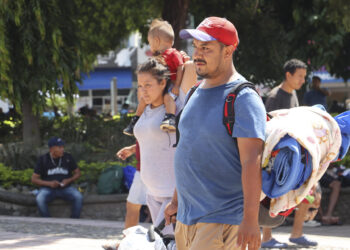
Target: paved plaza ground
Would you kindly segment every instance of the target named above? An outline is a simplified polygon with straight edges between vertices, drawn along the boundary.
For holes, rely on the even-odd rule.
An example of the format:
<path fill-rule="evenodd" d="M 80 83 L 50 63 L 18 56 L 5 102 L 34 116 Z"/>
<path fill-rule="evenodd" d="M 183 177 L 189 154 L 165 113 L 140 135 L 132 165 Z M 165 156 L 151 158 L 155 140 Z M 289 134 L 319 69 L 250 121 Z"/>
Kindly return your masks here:
<path fill-rule="evenodd" d="M 87 250 L 98 249 L 102 249 L 101 245 L 107 242 L 115 241 L 121 239 L 123 222 L 95 220 L 47 218 L 25 217 L 16 217 L 0 216 L 0 249 L 7 250 L 68 250 L 82 249 Z M 319 245 L 316 249 L 350 249 L 350 225 L 344 225 L 342 226 L 324 226 L 312 228 L 305 228 L 304 232 L 312 239 L 318 241 Z M 280 241 L 288 242 L 289 233 L 291 230 L 291 226 L 284 226 L 273 230 L 274 237 Z M 288 249 L 303 249 L 291 244 Z"/>

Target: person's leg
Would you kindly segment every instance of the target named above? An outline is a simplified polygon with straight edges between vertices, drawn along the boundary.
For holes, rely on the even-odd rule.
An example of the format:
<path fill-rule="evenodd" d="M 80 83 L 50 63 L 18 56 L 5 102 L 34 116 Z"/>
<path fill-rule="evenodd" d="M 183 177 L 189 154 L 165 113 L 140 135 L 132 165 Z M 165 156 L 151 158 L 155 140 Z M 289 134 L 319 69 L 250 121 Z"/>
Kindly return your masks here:
<path fill-rule="evenodd" d="M 288 247 L 288 244 L 286 243 L 280 242 L 273 238 L 272 235 L 272 229 L 267 227 L 263 227 L 262 230 L 263 236 L 261 244 L 262 249 L 263 248 L 284 248 Z"/>
<path fill-rule="evenodd" d="M 72 218 L 78 218 L 80 217 L 81 209 L 82 209 L 83 197 L 81 193 L 75 188 L 71 186 L 61 189 L 58 190 L 58 196 L 65 200 L 71 201 L 72 202 L 71 217 Z"/>
<path fill-rule="evenodd" d="M 55 190 L 52 189 L 48 187 L 41 187 L 36 197 L 36 201 L 39 212 L 42 217 L 51 217 L 48 208 L 48 203 L 55 199 L 56 195 L 55 194 Z"/>
<path fill-rule="evenodd" d="M 166 206 L 171 202 L 172 198 L 170 197 L 157 197 L 158 201 L 162 203 L 161 204 L 158 214 L 157 218 L 155 219 L 155 223 L 152 223 L 157 226 L 164 220 L 164 211 Z M 171 224 L 166 226 L 165 227 L 162 231 L 163 234 L 168 235 L 166 234 L 173 235 L 174 235 L 174 225 Z"/>
<path fill-rule="evenodd" d="M 142 114 L 144 110 L 147 105 L 146 104 L 142 98 L 138 98 L 139 102 L 139 104 L 138 104 L 135 116 L 132 117 L 130 122 L 127 127 L 123 130 L 123 132 L 125 135 L 132 136 L 134 135 L 133 132 L 134 127 L 136 124 L 138 120 Z"/>
<path fill-rule="evenodd" d="M 130 227 L 135 226 L 139 223 L 141 206 L 145 204 L 146 204 L 146 188 L 143 183 L 140 177 L 140 172 L 136 171 L 134 176 L 133 181 L 128 194 L 126 208 L 125 229 Z"/>
<path fill-rule="evenodd" d="M 298 238 L 302 236 L 303 232 L 303 224 L 308 213 L 308 210 L 310 206 L 310 204 L 302 202 L 298 205 L 296 210 L 295 210 L 293 226 L 290 238 Z"/>
<path fill-rule="evenodd" d="M 166 111 L 166 114 L 171 114 L 175 115 L 176 109 L 176 104 L 173 98 L 167 93 L 165 95 L 164 93 L 163 99 Z"/>
<path fill-rule="evenodd" d="M 270 228 L 263 227 L 262 230 L 263 235 L 262 240 L 262 242 L 266 242 L 271 240 L 272 238 L 272 229 Z"/>
<path fill-rule="evenodd" d="M 223 233 L 224 249 L 226 250 L 233 249 L 236 247 L 237 241 L 237 235 L 239 226 L 237 225 L 232 225 L 224 224 L 223 227 Z"/>
<path fill-rule="evenodd" d="M 298 210 L 295 211 L 293 226 L 293 228 L 290 236 L 289 241 L 298 245 L 309 246 L 317 246 L 318 244 L 317 242 L 310 240 L 304 236 L 303 235 L 303 224 L 308 214 L 308 211 L 310 207 L 309 203 L 302 202 L 297 206 Z"/>
<path fill-rule="evenodd" d="M 166 198 L 151 196 L 152 195 L 147 195 L 147 205 L 150 211 L 152 220 L 154 226 L 157 227 L 164 218 L 164 210 L 166 205 L 171 201 L 171 197 Z M 171 225 L 167 225 L 162 231 L 163 234 L 174 234 L 173 226 Z"/>
<path fill-rule="evenodd" d="M 143 99 L 144 98 L 139 98 L 139 103 L 137 107 L 135 115 L 140 117 L 142 114 L 146 106 L 147 106 Z"/>
<path fill-rule="evenodd" d="M 195 226 L 195 231 L 192 237 L 188 239 L 189 241 L 189 249 L 194 250 L 200 249 L 203 250 L 209 250 L 213 249 L 220 250 L 226 250 L 241 249 L 236 247 L 237 240 L 237 236 L 239 225 L 233 225 L 214 223 L 197 223 Z"/>
<path fill-rule="evenodd" d="M 160 127 L 163 131 L 170 132 L 175 132 L 176 130 L 176 117 L 175 119 L 176 105 L 175 101 L 173 98 L 169 93 L 166 93 L 163 97 L 165 107 L 166 111 L 164 118 L 161 123 Z"/>
<path fill-rule="evenodd" d="M 325 215 L 323 218 L 327 219 L 332 217 L 333 212 L 338 199 L 341 187 L 341 183 L 339 180 L 335 180 L 331 182 L 329 186 L 332 190 L 329 197 L 329 202 L 326 214 Z"/>
<path fill-rule="evenodd" d="M 125 226 L 125 229 L 138 225 L 139 221 L 140 210 L 141 208 L 141 204 L 135 204 L 127 201 L 126 208 Z"/>
<path fill-rule="evenodd" d="M 177 221 L 176 224 L 175 233 L 175 237 L 176 245 L 177 249 L 182 250 L 189 250 L 189 244 L 188 246 L 189 240 L 187 239 L 192 239 L 194 235 L 195 231 L 195 226 L 197 225 L 187 225 L 183 224 L 179 221 Z"/>
<path fill-rule="evenodd" d="M 147 194 L 146 201 L 148 207 L 150 211 L 151 216 L 153 223 L 154 226 L 157 226 L 156 221 L 159 211 L 160 211 L 161 203 L 156 200 L 155 197 Z"/>

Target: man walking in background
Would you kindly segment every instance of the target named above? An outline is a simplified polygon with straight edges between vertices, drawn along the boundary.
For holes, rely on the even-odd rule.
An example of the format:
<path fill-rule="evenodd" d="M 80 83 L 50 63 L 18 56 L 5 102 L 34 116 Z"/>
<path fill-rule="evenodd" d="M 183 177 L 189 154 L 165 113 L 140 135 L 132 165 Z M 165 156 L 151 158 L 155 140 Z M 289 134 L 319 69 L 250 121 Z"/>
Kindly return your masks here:
<path fill-rule="evenodd" d="M 291 59 L 284 64 L 284 81 L 279 85 L 272 89 L 267 98 L 265 103 L 266 111 L 269 112 L 274 110 L 291 108 L 299 106 L 296 90 L 299 90 L 305 82 L 305 78 L 307 73 L 307 67 L 305 63 L 296 59 Z M 307 246 L 316 246 L 317 242 L 312 241 L 303 236 L 303 223 L 309 208 L 309 204 L 302 202 L 296 207 L 294 219 L 293 228 L 289 240 L 295 244 Z M 263 228 L 263 237 L 261 246 L 264 248 L 284 248 L 288 247 L 288 244 L 279 242 L 272 237 L 272 232 L 271 228 Z"/>

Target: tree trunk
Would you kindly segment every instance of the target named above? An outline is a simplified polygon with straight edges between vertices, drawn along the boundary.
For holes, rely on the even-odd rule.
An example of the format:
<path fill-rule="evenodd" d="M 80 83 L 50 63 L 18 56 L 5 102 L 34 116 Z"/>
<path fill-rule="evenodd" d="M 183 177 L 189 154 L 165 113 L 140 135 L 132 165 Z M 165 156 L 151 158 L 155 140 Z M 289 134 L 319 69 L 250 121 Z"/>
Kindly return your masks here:
<path fill-rule="evenodd" d="M 188 11 L 189 0 L 164 0 L 164 4 L 162 14 L 162 18 L 167 21 L 171 24 L 174 30 L 175 36 L 174 47 L 179 50 L 181 49 L 181 40 L 179 36 L 179 31 L 185 27 Z"/>
<path fill-rule="evenodd" d="M 32 109 L 32 102 L 29 100 L 23 100 L 22 106 L 23 126 L 23 138 L 24 146 L 27 147 L 36 148 L 40 146 L 40 134 L 39 123 L 39 119 L 38 115 L 34 115 Z"/>

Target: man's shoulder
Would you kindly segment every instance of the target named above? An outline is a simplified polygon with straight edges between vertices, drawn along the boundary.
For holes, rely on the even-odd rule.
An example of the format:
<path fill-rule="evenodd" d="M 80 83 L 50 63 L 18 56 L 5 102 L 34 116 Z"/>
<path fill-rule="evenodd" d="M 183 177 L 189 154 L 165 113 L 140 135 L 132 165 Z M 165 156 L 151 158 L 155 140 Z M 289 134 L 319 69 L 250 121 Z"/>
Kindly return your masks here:
<path fill-rule="evenodd" d="M 70 153 L 66 152 L 65 151 L 62 158 L 65 160 L 71 161 L 69 160 L 73 159 L 73 157 Z"/>
<path fill-rule="evenodd" d="M 46 153 L 39 156 L 39 161 L 45 163 L 45 160 L 46 162 L 49 157 L 49 152 Z"/>
<path fill-rule="evenodd" d="M 273 88 L 268 94 L 268 98 L 273 98 L 277 96 L 277 95 L 283 93 L 279 90 L 281 90 L 280 86 L 277 86 Z"/>

